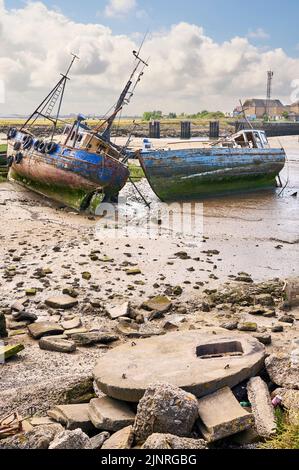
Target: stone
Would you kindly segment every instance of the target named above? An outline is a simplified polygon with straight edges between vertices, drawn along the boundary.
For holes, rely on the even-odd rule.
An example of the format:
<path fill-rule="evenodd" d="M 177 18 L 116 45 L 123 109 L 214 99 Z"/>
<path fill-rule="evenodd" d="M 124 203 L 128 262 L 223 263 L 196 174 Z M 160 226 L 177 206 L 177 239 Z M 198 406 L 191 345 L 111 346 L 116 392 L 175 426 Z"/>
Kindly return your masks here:
<path fill-rule="evenodd" d="M 9 335 L 8 334 L 6 327 L 6 319 L 4 313 L 0 312 L 0 338 L 5 338 Z"/>
<path fill-rule="evenodd" d="M 269 356 L 265 361 L 266 368 L 272 382 L 277 385 L 284 388 L 291 389 L 299 390 L 299 365 L 296 367 L 292 367 L 291 360 L 289 356 L 281 354 L 282 355 L 274 354 Z"/>
<path fill-rule="evenodd" d="M 73 330 L 81 327 L 82 323 L 80 318 L 78 317 L 76 317 L 70 320 L 66 320 L 61 322 L 61 325 L 64 330 Z"/>
<path fill-rule="evenodd" d="M 53 424 L 49 425 L 38 426 L 31 431 L 27 433 L 21 433 L 9 438 L 0 441 L 0 449 L 14 449 L 19 450 L 32 449 L 36 450 L 41 449 L 48 449 L 50 444 L 54 440 L 55 436 L 63 431 L 63 427 L 59 424 Z"/>
<path fill-rule="evenodd" d="M 72 288 L 67 287 L 63 289 L 62 293 L 65 295 L 67 295 L 73 298 L 77 298 L 79 295 L 79 294 L 76 290 Z"/>
<path fill-rule="evenodd" d="M 253 415 L 255 420 L 255 427 L 258 434 L 262 437 L 267 439 L 276 434 L 276 424 L 273 405 L 272 404 L 270 394 L 267 386 L 265 382 L 259 377 L 254 377 L 249 380 L 247 386 L 248 398 L 251 404 L 252 410 Z"/>
<path fill-rule="evenodd" d="M 235 435 L 231 438 L 233 444 L 238 444 L 236 445 L 243 446 L 253 444 L 255 444 L 261 441 L 261 437 L 260 437 L 257 432 L 254 428 L 250 428 L 248 429 Z"/>
<path fill-rule="evenodd" d="M 122 317 L 126 317 L 129 315 L 130 309 L 130 303 L 128 302 L 126 302 L 120 305 L 108 307 L 106 308 L 108 315 L 111 318 L 109 319 L 115 320 Z"/>
<path fill-rule="evenodd" d="M 147 388 L 154 382 L 166 382 L 179 387 L 199 397 L 206 395 L 226 386 L 233 387 L 251 377 L 257 375 L 264 365 L 265 353 L 265 347 L 258 341 L 250 336 L 237 334 L 233 336 L 214 335 L 212 330 L 170 332 L 166 335 L 154 337 L 128 343 L 117 347 L 107 352 L 97 363 L 94 373 L 95 380 L 98 387 L 104 394 L 116 399 L 131 402 L 138 402 L 143 396 Z"/>
<path fill-rule="evenodd" d="M 108 333 L 97 331 L 94 332 L 78 333 L 76 333 L 72 334 L 72 340 L 79 346 L 89 346 L 97 344 L 104 344 L 106 345 L 116 341 L 120 338 L 112 333 Z"/>
<path fill-rule="evenodd" d="M 134 268 L 132 269 L 127 269 L 126 272 L 127 275 L 132 276 L 138 275 L 142 274 L 142 271 L 138 268 Z"/>
<path fill-rule="evenodd" d="M 291 324 L 294 324 L 295 320 L 296 319 L 292 316 L 288 315 L 284 315 L 282 316 L 277 320 L 280 322 Z"/>
<path fill-rule="evenodd" d="M 47 412 L 48 416 L 58 422 L 64 426 L 69 430 L 73 430 L 79 428 L 85 432 L 95 429 L 91 422 L 88 411 L 90 406 L 87 404 L 73 404 L 71 405 L 58 405 Z"/>
<path fill-rule="evenodd" d="M 35 322 L 38 318 L 37 315 L 34 314 L 29 312 L 23 311 L 19 311 L 21 312 L 16 312 L 12 313 L 12 317 L 15 321 L 20 322 L 24 321 L 28 322 L 28 324 Z"/>
<path fill-rule="evenodd" d="M 34 427 L 38 426 L 42 426 L 54 424 L 56 423 L 50 418 L 48 417 L 40 417 L 36 416 L 30 419 L 30 424 Z"/>
<path fill-rule="evenodd" d="M 286 307 L 291 309 L 291 308 L 299 306 L 299 277 L 296 278 L 288 279 L 284 290 L 285 296 L 285 305 Z"/>
<path fill-rule="evenodd" d="M 37 289 L 33 288 L 28 288 L 30 289 L 26 289 L 25 294 L 30 297 L 31 296 L 35 296 L 37 293 Z"/>
<path fill-rule="evenodd" d="M 28 326 L 28 330 L 31 336 L 35 339 L 39 339 L 45 336 L 48 336 L 61 335 L 64 333 L 64 329 L 57 323 L 53 322 L 37 322 L 39 323 L 35 323 Z"/>
<path fill-rule="evenodd" d="M 129 426 L 121 430 L 112 435 L 109 439 L 104 442 L 101 449 L 103 450 L 124 449 L 131 449 L 134 440 L 133 427 Z"/>
<path fill-rule="evenodd" d="M 91 277 L 91 273 L 87 272 L 83 272 L 82 275 L 82 279 L 89 281 L 90 280 L 92 276 Z"/>
<path fill-rule="evenodd" d="M 278 396 L 282 398 L 282 404 L 284 408 L 288 411 L 288 416 L 291 422 L 294 422 L 294 424 L 298 421 L 299 411 L 299 390 L 295 390 L 282 388 L 279 388 L 274 391 L 272 395 L 272 398 Z"/>
<path fill-rule="evenodd" d="M 258 327 L 256 323 L 250 322 L 243 322 L 238 324 L 238 329 L 239 331 L 248 332 L 256 332 Z"/>
<path fill-rule="evenodd" d="M 148 449 L 148 450 L 152 449 L 171 450 L 171 449 L 176 450 L 186 449 L 195 450 L 200 450 L 207 449 L 207 444 L 203 439 L 198 439 L 182 438 L 171 434 L 167 434 L 155 433 L 150 436 L 143 445 L 141 449 Z"/>
<path fill-rule="evenodd" d="M 138 404 L 137 413 L 134 425 L 134 434 L 137 442 L 145 442 L 148 437 L 153 433 L 172 434 L 182 437 L 190 437 L 193 426 L 198 417 L 197 400 L 195 396 L 167 383 L 157 383 L 148 387 L 144 395 Z"/>
<path fill-rule="evenodd" d="M 276 325 L 271 328 L 272 333 L 280 333 L 284 331 L 284 327 L 280 325 Z"/>
<path fill-rule="evenodd" d="M 64 309 L 62 310 L 70 309 L 78 305 L 78 301 L 72 297 L 67 295 L 60 295 L 62 296 L 53 297 L 49 298 L 45 301 L 46 305 L 52 308 L 57 309 Z"/>
<path fill-rule="evenodd" d="M 147 310 L 152 311 L 156 311 L 160 313 L 166 313 L 170 310 L 172 306 L 172 302 L 165 296 L 157 296 L 153 298 L 142 304 L 142 307 Z"/>
<path fill-rule="evenodd" d="M 110 437 L 110 433 L 108 432 L 103 432 L 95 436 L 90 439 L 91 447 L 92 450 L 96 450 L 101 449 L 103 445 Z"/>
<path fill-rule="evenodd" d="M 230 321 L 232 322 L 226 322 L 221 324 L 220 327 L 226 329 L 230 331 L 236 330 L 238 327 L 238 322 L 234 321 Z"/>
<path fill-rule="evenodd" d="M 6 345 L 0 345 L 0 364 L 1 364 L 19 353 L 25 349 L 24 345 L 20 344 L 15 344 L 17 345 L 10 345 L 4 346 Z"/>
<path fill-rule="evenodd" d="M 252 283 L 254 282 L 250 275 L 248 275 L 245 273 L 240 273 L 235 279 L 235 281 L 245 283 Z"/>
<path fill-rule="evenodd" d="M 135 414 L 125 402 L 121 402 L 117 400 L 107 397 L 102 397 L 91 400 L 89 406 L 89 416 L 91 421 L 96 428 L 106 431 L 110 431 L 115 432 L 126 427 L 134 424 Z"/>
<path fill-rule="evenodd" d="M 274 306 L 275 304 L 275 302 L 272 296 L 271 295 L 266 293 L 267 294 L 261 294 L 256 296 L 255 299 L 256 303 L 263 306 Z"/>
<path fill-rule="evenodd" d="M 271 344 L 272 342 L 272 338 L 270 334 L 260 333 L 256 333 L 256 334 L 252 336 L 255 338 L 263 344 L 267 346 Z"/>
<path fill-rule="evenodd" d="M 53 336 L 55 337 L 46 337 L 39 340 L 39 345 L 40 349 L 49 351 L 65 353 L 71 353 L 75 351 L 76 349 L 76 344 L 72 341 L 67 340 L 63 337 L 57 337 Z"/>
<path fill-rule="evenodd" d="M 64 431 L 57 435 L 48 448 L 52 450 L 61 449 L 71 450 L 82 449 L 91 449 L 91 443 L 89 438 L 81 429 L 77 429 L 73 431 Z"/>
<path fill-rule="evenodd" d="M 207 442 L 213 442 L 225 438 L 243 431 L 253 426 L 254 422 L 253 416 L 244 409 L 240 405 L 228 386 L 224 388 L 199 400 L 198 401 L 198 410 L 200 418 L 199 428 Z"/>

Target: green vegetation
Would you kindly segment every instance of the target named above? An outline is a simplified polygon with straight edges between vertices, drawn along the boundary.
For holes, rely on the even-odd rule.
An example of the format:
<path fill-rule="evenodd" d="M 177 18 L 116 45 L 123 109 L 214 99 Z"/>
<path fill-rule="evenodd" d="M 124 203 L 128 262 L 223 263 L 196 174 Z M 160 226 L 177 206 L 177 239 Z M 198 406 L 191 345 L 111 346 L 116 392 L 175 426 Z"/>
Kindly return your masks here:
<path fill-rule="evenodd" d="M 155 120 L 159 120 L 163 118 L 163 116 L 162 111 L 146 111 L 148 112 L 144 112 L 143 116 L 143 120 L 146 121 Z"/>
<path fill-rule="evenodd" d="M 181 113 L 178 117 L 176 113 L 172 112 L 167 115 L 163 115 L 162 111 L 148 111 L 143 113 L 143 120 L 145 121 L 166 119 L 170 120 L 181 119 L 205 119 L 209 120 L 214 119 L 221 119 L 225 118 L 225 114 L 220 111 L 212 112 L 204 110 L 195 114 L 191 114 Z"/>
<path fill-rule="evenodd" d="M 3 152 L 7 150 L 7 145 L 6 144 L 2 144 L 1 146 L 0 144 L 0 152 Z"/>
<path fill-rule="evenodd" d="M 133 179 L 135 183 L 136 182 L 140 181 L 145 176 L 143 170 L 139 165 L 130 163 L 132 164 L 129 164 L 130 175 L 131 179 Z"/>
<path fill-rule="evenodd" d="M 296 415 L 291 417 L 287 414 L 284 414 L 281 409 L 277 409 L 276 412 L 277 427 L 278 427 L 277 435 L 260 446 L 264 449 L 299 449 L 299 413 Z"/>
<path fill-rule="evenodd" d="M 214 112 L 210 112 L 206 110 L 202 110 L 204 111 L 199 112 L 196 114 L 190 115 L 186 115 L 184 114 L 185 117 L 191 119 L 209 119 L 207 120 L 214 119 L 220 119 L 225 118 L 225 114 L 223 112 L 219 111 Z"/>

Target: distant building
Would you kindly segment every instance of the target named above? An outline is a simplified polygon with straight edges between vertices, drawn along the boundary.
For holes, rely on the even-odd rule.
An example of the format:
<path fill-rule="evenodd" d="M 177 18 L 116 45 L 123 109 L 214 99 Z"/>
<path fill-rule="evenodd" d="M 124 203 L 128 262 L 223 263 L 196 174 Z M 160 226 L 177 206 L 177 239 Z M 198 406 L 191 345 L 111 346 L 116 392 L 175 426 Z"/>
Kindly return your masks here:
<path fill-rule="evenodd" d="M 262 118 L 268 114 L 271 119 L 279 119 L 283 117 L 283 113 L 286 111 L 286 107 L 282 104 L 280 100 L 269 100 L 269 101 L 262 99 L 250 99 L 245 101 L 244 105 L 244 109 L 247 116 L 254 116 L 258 119 Z"/>

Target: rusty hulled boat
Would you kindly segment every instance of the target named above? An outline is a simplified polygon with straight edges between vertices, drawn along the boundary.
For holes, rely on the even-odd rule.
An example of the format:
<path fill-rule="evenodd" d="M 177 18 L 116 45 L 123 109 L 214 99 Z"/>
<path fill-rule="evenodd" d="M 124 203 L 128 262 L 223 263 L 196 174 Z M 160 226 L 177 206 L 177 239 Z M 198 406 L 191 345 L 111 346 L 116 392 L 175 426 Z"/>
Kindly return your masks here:
<path fill-rule="evenodd" d="M 286 159 L 285 149 L 279 148 L 275 149 L 271 148 L 264 132 L 252 129 L 242 131 L 215 144 L 208 143 L 204 145 L 199 142 L 197 147 L 191 142 L 184 148 L 168 148 L 157 150 L 143 150 L 137 154 L 141 165 L 152 189 L 162 201 L 178 201 L 203 199 L 209 197 L 220 196 L 240 192 L 254 191 L 274 188 L 277 184 L 277 178 L 284 167 Z"/>
<path fill-rule="evenodd" d="M 125 155 L 126 149 L 118 147 L 110 141 L 110 131 L 115 119 L 125 104 L 128 104 L 147 64 L 139 56 L 139 52 L 134 51 L 135 60 L 134 69 L 111 114 L 96 127 L 92 129 L 86 124 L 84 116 L 80 115 L 72 124 L 67 124 L 62 134 L 58 139 L 55 137 L 58 125 L 61 121 L 59 117 L 66 84 L 69 79 L 68 75 L 77 56 L 74 56 L 66 74 L 59 81 L 49 94 L 28 119 L 20 129 L 14 128 L 9 129 L 8 136 L 8 148 L 9 180 L 19 183 L 32 190 L 75 209 L 94 212 L 99 204 L 103 201 L 116 202 L 119 192 L 125 185 L 130 175 L 129 169 L 125 163 Z M 39 138 L 34 135 L 33 128 L 38 118 L 46 119 L 51 122 L 53 129 L 49 138 L 45 140 Z"/>

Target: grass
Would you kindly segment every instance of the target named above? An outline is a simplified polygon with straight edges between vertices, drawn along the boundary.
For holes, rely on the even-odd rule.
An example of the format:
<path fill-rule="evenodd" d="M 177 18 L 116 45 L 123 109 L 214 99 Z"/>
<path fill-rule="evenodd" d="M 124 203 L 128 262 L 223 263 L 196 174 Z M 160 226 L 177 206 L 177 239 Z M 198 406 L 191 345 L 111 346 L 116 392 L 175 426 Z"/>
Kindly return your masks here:
<path fill-rule="evenodd" d="M 129 166 L 130 173 L 130 177 L 136 182 L 139 182 L 145 176 L 142 168 L 139 166 L 135 164 L 130 163 Z"/>
<path fill-rule="evenodd" d="M 276 409 L 277 434 L 265 443 L 261 445 L 261 448 L 266 449 L 286 449 L 299 450 L 299 413 L 295 415 L 293 414 L 291 418 L 288 414 L 284 414 L 281 409 Z"/>
<path fill-rule="evenodd" d="M 6 144 L 2 144 L 1 146 L 0 144 L 0 152 L 3 152 L 7 150 L 7 145 Z"/>

